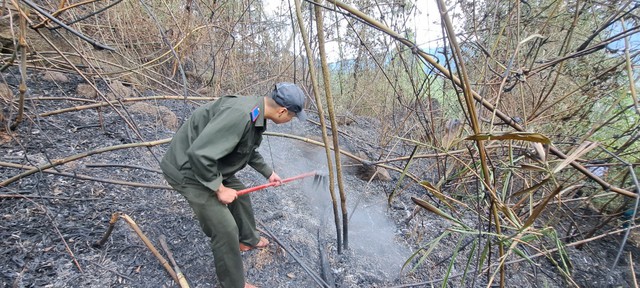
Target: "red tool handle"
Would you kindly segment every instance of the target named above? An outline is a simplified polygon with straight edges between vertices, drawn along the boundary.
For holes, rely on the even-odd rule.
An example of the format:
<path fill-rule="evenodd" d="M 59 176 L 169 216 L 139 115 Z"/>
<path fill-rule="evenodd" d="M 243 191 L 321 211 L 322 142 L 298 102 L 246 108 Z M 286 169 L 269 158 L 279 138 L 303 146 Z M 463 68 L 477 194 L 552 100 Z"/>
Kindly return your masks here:
<path fill-rule="evenodd" d="M 264 184 L 257 186 L 240 190 L 237 193 L 238 197 L 239 196 L 253 192 L 277 185 L 277 183 L 266 183 L 268 184 Z M 280 182 L 282 183 L 286 183 L 303 178 L 307 177 L 314 176 L 318 173 L 314 171 L 315 172 L 310 172 L 289 178 L 284 179 Z"/>

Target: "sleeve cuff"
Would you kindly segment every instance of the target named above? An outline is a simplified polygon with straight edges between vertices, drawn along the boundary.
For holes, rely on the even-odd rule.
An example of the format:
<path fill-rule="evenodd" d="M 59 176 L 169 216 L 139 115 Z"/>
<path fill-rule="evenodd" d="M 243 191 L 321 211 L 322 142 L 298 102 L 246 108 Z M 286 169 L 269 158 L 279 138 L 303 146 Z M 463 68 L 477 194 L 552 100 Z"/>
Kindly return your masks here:
<path fill-rule="evenodd" d="M 222 183 L 222 178 L 223 177 L 219 176 L 214 179 L 210 181 L 206 181 L 206 180 L 200 178 L 199 176 L 195 175 L 198 181 L 199 181 L 206 187 L 210 189 L 215 192 L 217 191 Z"/>

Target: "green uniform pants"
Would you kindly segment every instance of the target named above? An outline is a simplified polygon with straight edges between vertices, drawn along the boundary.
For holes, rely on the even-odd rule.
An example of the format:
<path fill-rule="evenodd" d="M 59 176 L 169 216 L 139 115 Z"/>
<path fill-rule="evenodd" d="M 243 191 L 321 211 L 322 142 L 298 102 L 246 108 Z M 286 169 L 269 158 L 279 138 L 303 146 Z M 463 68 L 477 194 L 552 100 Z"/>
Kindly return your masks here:
<path fill-rule="evenodd" d="M 250 196 L 248 195 L 240 196 L 227 206 L 219 202 L 215 193 L 201 184 L 197 180 L 186 177 L 179 183 L 164 175 L 169 184 L 186 198 L 194 212 L 204 233 L 210 238 L 218 280 L 223 288 L 241 288 L 245 285 L 243 264 L 239 247 L 240 242 L 250 246 L 256 246 L 259 241 L 259 235 L 257 231 Z M 243 183 L 234 176 L 222 180 L 224 186 L 238 190 L 245 189 Z"/>

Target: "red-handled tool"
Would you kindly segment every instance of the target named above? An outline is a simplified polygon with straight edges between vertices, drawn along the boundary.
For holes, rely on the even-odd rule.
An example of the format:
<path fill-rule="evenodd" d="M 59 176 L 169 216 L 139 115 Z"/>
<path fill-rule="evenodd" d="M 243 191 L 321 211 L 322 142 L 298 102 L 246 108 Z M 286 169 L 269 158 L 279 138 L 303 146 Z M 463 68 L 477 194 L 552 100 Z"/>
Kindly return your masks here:
<path fill-rule="evenodd" d="M 324 176 L 319 174 L 318 172 L 314 171 L 315 172 L 310 172 L 289 178 L 284 179 L 280 182 L 283 184 L 286 183 L 300 179 L 312 176 L 314 176 L 314 182 L 318 181 L 320 177 L 324 178 Z M 237 191 L 237 195 L 239 196 L 260 190 L 277 185 L 277 183 L 268 183 L 266 184 L 265 184 Z"/>

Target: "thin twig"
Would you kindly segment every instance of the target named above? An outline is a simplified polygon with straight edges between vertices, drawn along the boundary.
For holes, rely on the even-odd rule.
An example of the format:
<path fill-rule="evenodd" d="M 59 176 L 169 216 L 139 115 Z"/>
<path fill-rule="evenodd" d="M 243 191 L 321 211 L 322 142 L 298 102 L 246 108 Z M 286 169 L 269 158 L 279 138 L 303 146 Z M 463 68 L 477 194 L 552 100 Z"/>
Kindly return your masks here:
<path fill-rule="evenodd" d="M 142 231 L 132 218 L 126 214 L 120 212 L 116 212 L 112 214 L 110 219 L 108 228 L 105 234 L 102 239 L 95 243 L 94 246 L 99 247 L 104 245 L 108 239 L 118 219 L 123 219 L 134 231 L 143 242 L 145 245 L 160 262 L 161 264 L 167 271 L 176 283 L 180 283 L 176 273 L 170 265 L 168 261 L 162 256 L 151 242 Z"/>
<path fill-rule="evenodd" d="M 159 140 L 146 142 L 134 143 L 118 145 L 96 149 L 67 157 L 67 158 L 55 160 L 51 163 L 39 166 L 0 182 L 0 187 L 4 187 L 22 178 L 36 173 L 57 166 L 80 159 L 89 156 L 106 152 L 122 149 L 132 148 L 137 147 L 149 147 L 158 145 L 168 143 L 170 142 L 171 138 L 167 138 Z"/>
<path fill-rule="evenodd" d="M 41 117 L 45 117 L 64 113 L 69 112 L 78 111 L 100 107 L 116 105 L 120 102 L 117 100 L 112 100 L 105 102 L 100 102 L 91 104 L 65 108 L 48 112 L 42 113 L 37 116 Z M 119 100 L 122 102 L 136 102 L 152 100 L 185 100 L 185 97 L 181 96 L 151 96 L 149 97 L 126 98 Z M 186 100 L 201 101 L 213 101 L 219 97 L 187 97 Z"/>
<path fill-rule="evenodd" d="M 86 19 L 101 13 L 116 5 L 123 1 L 121 0 L 117 0 L 104 7 L 86 15 L 77 18 L 69 22 L 67 25 L 71 25 L 78 22 Z M 49 28 L 52 30 L 58 29 L 62 27 L 62 26 L 58 25 L 60 26 L 56 26 Z"/>
<path fill-rule="evenodd" d="M 571 243 L 565 244 L 565 247 L 572 247 L 583 244 L 591 242 L 611 235 L 618 234 L 627 230 L 631 230 L 633 229 L 640 228 L 640 224 L 626 228 L 618 229 L 614 230 L 589 238 L 577 241 Z M 509 261 L 504 263 L 505 265 L 510 264 L 514 264 L 525 261 L 529 261 L 534 258 L 542 256 L 546 256 L 550 254 L 559 250 L 559 248 L 554 248 L 532 255 L 526 257 L 528 258 L 522 258 L 517 260 Z M 490 266 L 494 266 L 498 264 L 494 264 Z"/>
<path fill-rule="evenodd" d="M 17 198 L 31 198 L 52 199 L 64 200 L 83 201 L 88 201 L 103 200 L 100 198 L 79 198 L 73 197 L 51 196 L 40 195 L 26 194 L 0 194 L 0 198 L 6 199 Z"/>
<path fill-rule="evenodd" d="M 44 16 L 48 18 L 66 30 L 70 32 L 78 37 L 83 40 L 91 44 L 95 48 L 100 50 L 104 50 L 115 51 L 115 49 L 106 45 L 99 43 L 96 41 L 89 38 L 83 34 L 77 31 L 65 24 L 61 21 L 52 15 L 48 13 L 41 8 L 37 5 L 29 0 L 20 0 Z"/>
<path fill-rule="evenodd" d="M 87 164 L 84 166 L 88 168 L 101 167 L 115 167 L 130 168 L 144 170 L 157 173 L 162 173 L 162 171 L 158 169 L 153 169 L 153 168 L 136 165 L 124 164 L 110 163 L 106 163 L 102 164 L 100 163 L 97 163 L 93 164 Z"/>

